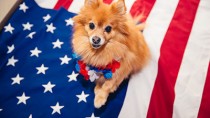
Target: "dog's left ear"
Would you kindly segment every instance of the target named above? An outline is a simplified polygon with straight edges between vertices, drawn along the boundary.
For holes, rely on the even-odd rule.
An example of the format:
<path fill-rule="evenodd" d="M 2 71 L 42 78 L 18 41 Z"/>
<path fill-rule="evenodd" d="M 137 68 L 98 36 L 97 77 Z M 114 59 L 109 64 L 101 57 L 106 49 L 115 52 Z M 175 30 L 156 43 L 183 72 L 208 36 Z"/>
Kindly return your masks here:
<path fill-rule="evenodd" d="M 126 13 L 126 8 L 124 0 L 118 0 L 117 2 L 113 3 L 111 7 L 112 11 L 118 14 L 123 15 Z"/>

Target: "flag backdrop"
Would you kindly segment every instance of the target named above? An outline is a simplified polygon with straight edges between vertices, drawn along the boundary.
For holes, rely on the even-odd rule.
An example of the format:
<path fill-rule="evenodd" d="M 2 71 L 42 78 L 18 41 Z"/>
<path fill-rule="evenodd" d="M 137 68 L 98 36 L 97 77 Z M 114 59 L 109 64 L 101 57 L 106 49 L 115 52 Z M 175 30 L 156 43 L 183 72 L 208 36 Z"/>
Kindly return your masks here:
<path fill-rule="evenodd" d="M 147 26 L 143 33 L 152 55 L 150 62 L 142 71 L 132 76 L 129 82 L 125 81 L 115 93 L 110 95 L 106 106 L 99 109 L 93 108 L 94 92 L 93 94 L 94 83 L 84 81 L 81 75 L 78 75 L 74 69 L 75 61 L 72 57 L 71 41 L 72 31 L 72 22 L 71 18 L 76 15 L 83 4 L 85 0 L 24 0 L 9 20 L 0 34 L 0 118 L 41 118 L 54 117 L 83 118 L 88 117 L 95 118 L 147 118 L 209 118 L 210 116 L 210 31 L 209 23 L 210 15 L 210 0 L 172 0 L 168 1 L 162 0 L 126 0 L 127 11 L 134 15 L 144 12 Z M 113 0 L 104 0 L 109 5 Z"/>

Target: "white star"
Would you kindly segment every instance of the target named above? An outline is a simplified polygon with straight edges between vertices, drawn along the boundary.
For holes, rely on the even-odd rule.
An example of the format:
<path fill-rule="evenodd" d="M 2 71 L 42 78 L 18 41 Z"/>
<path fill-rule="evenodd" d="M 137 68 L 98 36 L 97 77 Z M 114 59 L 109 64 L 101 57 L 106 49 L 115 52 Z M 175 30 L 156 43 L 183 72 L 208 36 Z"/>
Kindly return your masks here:
<path fill-rule="evenodd" d="M 48 21 L 51 17 L 48 13 L 47 15 L 43 17 L 44 21 L 44 22 Z"/>
<path fill-rule="evenodd" d="M 20 84 L 20 80 L 21 81 L 25 78 L 21 77 L 20 76 L 18 73 L 17 76 L 10 79 L 12 79 L 13 80 L 12 85 L 15 84 Z"/>
<path fill-rule="evenodd" d="M 10 46 L 7 46 L 8 49 L 7 54 L 11 53 L 14 49 L 15 49 L 14 44 Z"/>
<path fill-rule="evenodd" d="M 24 1 L 21 5 L 20 3 L 20 7 L 19 10 L 23 10 L 24 14 L 26 11 L 27 8 L 28 10 L 28 6 L 25 5 L 25 2 Z"/>
<path fill-rule="evenodd" d="M 69 59 L 67 55 L 66 55 L 62 58 L 60 58 L 61 62 L 61 65 L 66 64 L 68 64 L 71 59 L 70 57 Z"/>
<path fill-rule="evenodd" d="M 58 101 L 55 106 L 50 106 L 53 110 L 52 114 L 56 113 L 56 112 L 60 114 L 61 114 L 60 110 L 65 106 L 60 106 Z"/>
<path fill-rule="evenodd" d="M 12 27 L 10 23 L 8 25 L 3 28 L 5 28 L 5 32 L 10 32 L 12 35 L 14 28 L 15 27 Z"/>
<path fill-rule="evenodd" d="M 22 24 L 22 25 L 24 29 L 22 30 L 31 30 L 31 27 L 33 27 L 33 24 L 30 24 L 28 21 L 26 24 Z"/>
<path fill-rule="evenodd" d="M 10 59 L 8 59 L 7 67 L 8 66 L 10 65 L 15 66 L 15 63 L 19 61 L 16 59 L 15 60 L 13 55 Z"/>
<path fill-rule="evenodd" d="M 29 118 L 32 118 L 32 114 L 31 115 L 30 113 Z"/>
<path fill-rule="evenodd" d="M 26 100 L 30 98 L 30 96 L 25 96 L 25 93 L 23 92 L 22 96 L 17 96 L 17 97 L 19 100 L 17 104 L 23 103 L 26 104 Z"/>
<path fill-rule="evenodd" d="M 4 110 L 2 109 L 0 109 L 0 112 Z"/>
<path fill-rule="evenodd" d="M 61 40 L 57 39 L 56 42 L 52 42 L 53 46 L 53 49 L 57 47 L 57 48 L 61 48 L 61 45 L 64 43 L 59 41 Z"/>
<path fill-rule="evenodd" d="M 34 50 L 30 50 L 31 54 L 30 56 L 34 56 L 39 57 L 39 53 L 43 52 L 40 50 L 38 50 L 37 46 Z"/>
<path fill-rule="evenodd" d="M 82 101 L 87 102 L 86 99 L 87 96 L 88 98 L 89 94 L 85 94 L 83 90 L 81 94 L 82 95 L 75 95 L 79 98 L 78 103 Z"/>
<path fill-rule="evenodd" d="M 40 67 L 36 67 L 37 71 L 38 70 L 37 74 L 41 74 L 39 73 L 45 74 L 45 72 L 48 68 L 49 67 L 45 67 L 43 63 Z"/>
<path fill-rule="evenodd" d="M 89 117 L 85 117 L 88 118 L 101 118 L 99 117 L 95 117 L 94 113 L 91 113 L 93 114 Z"/>
<path fill-rule="evenodd" d="M 67 19 L 65 20 L 66 24 L 66 26 L 73 25 L 74 21 L 73 22 L 72 18 Z"/>
<path fill-rule="evenodd" d="M 33 39 L 33 35 L 37 33 L 36 32 L 32 32 L 26 36 L 26 38 L 30 38 Z"/>
<path fill-rule="evenodd" d="M 54 33 L 54 30 L 57 28 L 53 26 L 53 24 L 52 22 L 49 26 L 48 24 L 46 25 L 47 29 L 46 32 L 49 32 Z"/>
<path fill-rule="evenodd" d="M 72 74 L 67 76 L 69 79 L 68 81 L 70 82 L 73 81 L 77 81 L 77 77 L 79 74 L 74 72 L 73 70 Z"/>
<path fill-rule="evenodd" d="M 45 84 L 41 85 L 45 88 L 44 93 L 46 93 L 48 91 L 52 93 L 52 88 L 55 87 L 55 84 L 51 84 L 50 80 L 47 84 Z"/>

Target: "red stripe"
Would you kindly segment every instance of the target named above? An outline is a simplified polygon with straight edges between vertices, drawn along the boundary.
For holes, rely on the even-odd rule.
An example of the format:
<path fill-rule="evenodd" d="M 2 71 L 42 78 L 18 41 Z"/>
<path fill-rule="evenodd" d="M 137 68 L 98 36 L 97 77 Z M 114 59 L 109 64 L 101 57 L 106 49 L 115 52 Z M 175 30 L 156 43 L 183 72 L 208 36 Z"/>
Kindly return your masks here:
<path fill-rule="evenodd" d="M 210 118 L 210 92 L 209 94 L 210 86 L 210 63 L 209 63 L 207 75 L 205 84 L 203 93 L 200 107 L 198 115 L 198 118 Z"/>
<path fill-rule="evenodd" d="M 112 0 L 103 0 L 103 2 L 107 4 L 111 4 Z"/>
<path fill-rule="evenodd" d="M 61 7 L 65 7 L 63 8 L 68 9 L 71 4 L 73 1 L 74 0 L 58 0 L 58 1 L 54 7 L 55 10 L 57 10 L 61 8 Z"/>
<path fill-rule="evenodd" d="M 163 41 L 160 51 L 160 57 L 158 63 L 158 72 L 154 86 L 149 106 L 147 116 L 149 118 L 172 118 L 173 109 L 173 105 L 175 96 L 174 88 L 179 70 L 185 49 L 191 30 L 199 3 L 199 0 L 180 0 L 176 9 L 176 10 L 169 27 Z"/>
<path fill-rule="evenodd" d="M 144 22 L 148 16 L 150 12 L 153 7 L 154 4 L 156 0 L 136 0 L 132 6 L 130 12 L 132 16 L 136 16 L 142 13 L 144 14 L 144 17 L 141 22 Z"/>

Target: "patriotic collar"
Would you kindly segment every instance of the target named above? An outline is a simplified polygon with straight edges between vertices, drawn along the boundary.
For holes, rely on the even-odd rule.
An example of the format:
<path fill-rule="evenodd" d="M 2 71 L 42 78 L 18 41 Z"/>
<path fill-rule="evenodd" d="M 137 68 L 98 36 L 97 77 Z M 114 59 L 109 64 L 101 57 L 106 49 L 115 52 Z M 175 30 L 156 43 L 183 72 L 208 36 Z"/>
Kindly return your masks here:
<path fill-rule="evenodd" d="M 113 75 L 113 74 L 120 66 L 120 62 L 116 60 L 114 60 L 109 64 L 105 67 L 96 67 L 89 65 L 86 64 L 82 61 L 80 56 L 74 53 L 73 56 L 74 59 L 76 59 L 76 63 L 75 67 L 76 71 L 80 73 L 82 75 L 83 75 L 85 80 L 90 80 L 92 82 L 99 78 L 101 74 L 102 75 L 103 75 L 105 79 L 111 79 Z"/>

